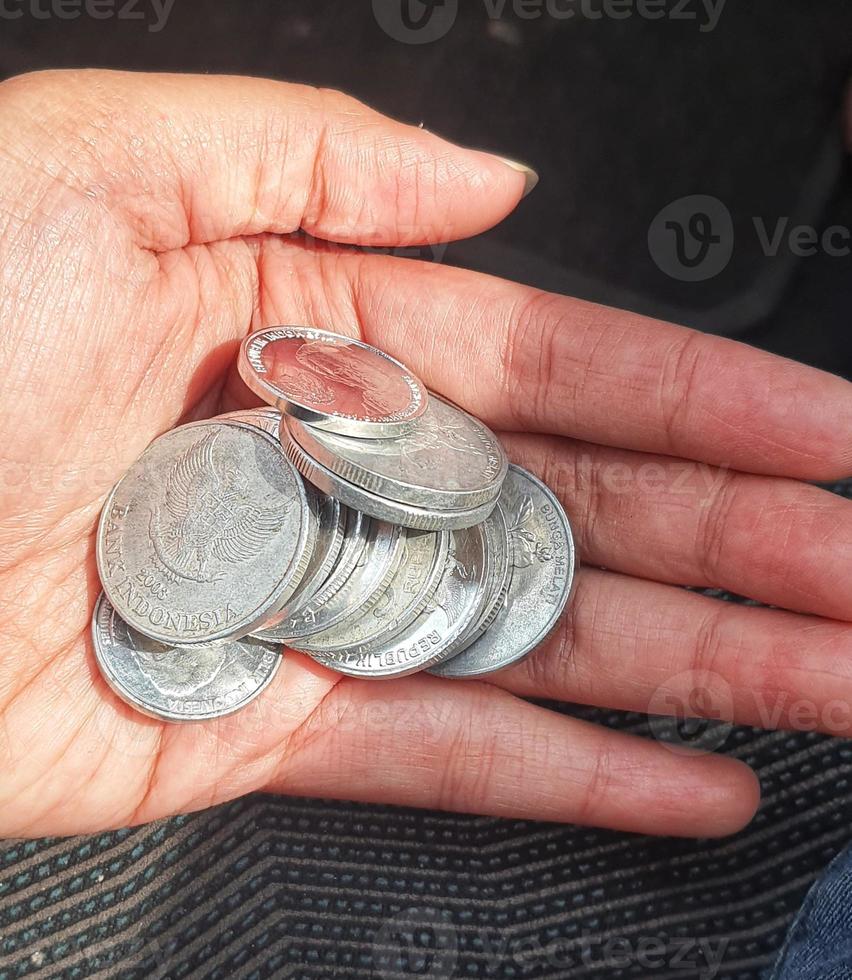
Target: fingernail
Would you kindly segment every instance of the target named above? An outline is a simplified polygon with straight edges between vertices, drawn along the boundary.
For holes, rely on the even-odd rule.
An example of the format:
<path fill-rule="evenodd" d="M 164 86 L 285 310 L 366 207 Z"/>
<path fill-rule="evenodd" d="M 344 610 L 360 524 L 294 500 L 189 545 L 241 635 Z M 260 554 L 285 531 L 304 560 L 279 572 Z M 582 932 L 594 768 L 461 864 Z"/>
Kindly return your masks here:
<path fill-rule="evenodd" d="M 535 170 L 527 165 L 509 158 L 500 156 L 499 159 L 514 170 L 524 175 L 525 181 L 525 189 L 522 197 L 524 198 L 529 195 L 539 182 L 539 175 Z"/>

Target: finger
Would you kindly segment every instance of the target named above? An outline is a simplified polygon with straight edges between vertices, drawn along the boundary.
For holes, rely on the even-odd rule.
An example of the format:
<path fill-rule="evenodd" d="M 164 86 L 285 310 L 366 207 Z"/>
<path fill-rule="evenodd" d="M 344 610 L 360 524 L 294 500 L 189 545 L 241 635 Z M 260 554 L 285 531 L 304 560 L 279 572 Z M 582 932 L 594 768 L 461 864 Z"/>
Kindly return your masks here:
<path fill-rule="evenodd" d="M 526 661 L 492 676 L 493 682 L 517 694 L 661 714 L 683 710 L 685 714 L 726 720 L 770 729 L 787 728 L 825 732 L 845 736 L 852 734 L 852 626 L 846 623 L 724 602 L 672 587 L 584 567 L 579 576 L 574 599 L 558 632 Z"/>
<path fill-rule="evenodd" d="M 456 684 L 422 675 L 381 684 L 343 679 L 324 700 L 321 707 L 289 742 L 286 755 L 268 789 L 294 794 L 384 802 L 498 816 L 589 824 L 645 833 L 690 836 L 721 836 L 741 828 L 753 815 L 759 793 L 753 772 L 738 762 L 720 756 L 678 755 L 656 743 L 605 729 L 525 703 L 487 684 Z"/>
<path fill-rule="evenodd" d="M 584 562 L 637 576 L 682 585 L 718 587 L 784 608 L 852 621 L 852 583 L 848 574 L 852 543 L 852 503 L 837 495 L 793 480 L 744 474 L 687 461 L 613 449 L 553 437 L 507 434 L 503 438 L 513 460 L 536 473 L 556 492 L 569 512 Z"/>
<path fill-rule="evenodd" d="M 388 257 L 331 254 L 289 241 L 266 241 L 260 261 L 266 287 L 262 316 L 267 323 L 297 318 L 362 335 L 407 362 L 432 387 L 479 414 L 495 428 L 569 435 L 591 442 L 696 459 L 748 471 L 813 479 L 841 478 L 852 472 L 852 385 L 835 376 L 725 340 L 650 319 L 461 270 Z M 291 289 L 294 274 L 302 289 Z"/>
<path fill-rule="evenodd" d="M 736 831 L 751 818 L 757 803 L 757 782 L 748 767 L 724 757 L 674 753 L 664 746 L 559 715 L 521 701 L 491 684 L 459 684 L 422 675 L 382 684 L 343 678 L 290 651 L 265 692 L 239 713 L 202 724 L 162 725 L 127 707 L 106 687 L 94 663 L 75 649 L 37 677 L 4 710 L 9 722 L 0 734 L 0 754 L 7 762 L 0 779 L 0 827 L 7 836 L 84 833 L 110 826 L 125 826 L 212 805 L 258 789 L 305 795 L 373 801 L 512 817 L 592 824 L 647 833 L 715 837 Z M 26 739 L 36 719 L 56 714 L 48 739 Z"/>
<path fill-rule="evenodd" d="M 518 202 L 528 185 L 529 176 L 489 154 L 459 148 L 422 129 L 390 120 L 342 93 L 254 78 L 73 71 L 25 75 L 5 83 L 1 127 L 14 128 L 17 141 L 36 145 L 35 158 L 51 166 L 61 162 L 64 181 L 126 217 L 140 246 L 161 251 L 243 235 L 299 229 L 333 241 L 391 245 L 446 241 L 480 232 L 503 218 Z"/>

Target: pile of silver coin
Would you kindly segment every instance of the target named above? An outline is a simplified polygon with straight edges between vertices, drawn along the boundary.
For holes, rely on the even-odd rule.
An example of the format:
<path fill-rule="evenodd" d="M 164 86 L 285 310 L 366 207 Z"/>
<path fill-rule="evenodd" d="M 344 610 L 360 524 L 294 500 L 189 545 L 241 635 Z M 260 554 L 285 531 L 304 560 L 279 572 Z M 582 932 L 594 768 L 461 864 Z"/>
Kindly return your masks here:
<path fill-rule="evenodd" d="M 390 678 L 425 670 L 448 679 L 481 676 L 515 663 L 535 649 L 555 627 L 570 596 L 577 561 L 570 525 L 556 496 L 534 476 L 508 462 L 498 438 L 480 421 L 427 389 L 404 365 L 365 343 L 308 327 L 273 327 L 254 332 L 241 345 L 238 368 L 245 383 L 268 405 L 178 427 L 155 440 L 113 489 L 103 509 L 97 535 L 97 562 L 103 589 L 93 616 L 94 647 L 101 672 L 116 694 L 145 714 L 173 722 L 217 718 L 243 708 L 269 684 L 281 662 L 283 648 L 300 651 L 335 672 L 363 678 Z"/>

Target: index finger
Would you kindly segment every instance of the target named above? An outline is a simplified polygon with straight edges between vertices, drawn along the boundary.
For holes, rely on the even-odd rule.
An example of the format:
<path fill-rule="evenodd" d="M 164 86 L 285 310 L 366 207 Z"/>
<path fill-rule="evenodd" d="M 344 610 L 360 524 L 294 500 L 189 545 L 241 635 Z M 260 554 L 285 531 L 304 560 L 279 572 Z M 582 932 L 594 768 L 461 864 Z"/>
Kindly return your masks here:
<path fill-rule="evenodd" d="M 836 376 L 757 350 L 747 345 L 641 316 L 464 270 L 382 256 L 330 256 L 290 242 L 266 242 L 267 270 L 298 264 L 311 272 L 299 277 L 303 296 L 286 295 L 288 277 L 267 276 L 268 309 L 263 315 L 282 318 L 325 308 L 334 309 L 336 329 L 360 330 L 366 339 L 405 361 L 428 385 L 482 417 L 496 429 L 562 434 L 595 443 L 689 458 L 751 472 L 816 480 L 842 479 L 852 471 L 852 384 Z"/>

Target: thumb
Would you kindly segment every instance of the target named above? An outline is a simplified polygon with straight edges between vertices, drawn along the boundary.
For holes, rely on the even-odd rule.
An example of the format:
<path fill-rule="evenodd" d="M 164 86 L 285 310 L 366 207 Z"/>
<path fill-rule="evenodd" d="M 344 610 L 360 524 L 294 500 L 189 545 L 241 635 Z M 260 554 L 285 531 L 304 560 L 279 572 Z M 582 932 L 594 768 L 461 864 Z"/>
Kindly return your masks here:
<path fill-rule="evenodd" d="M 292 232 L 300 228 L 317 237 L 341 243 L 387 246 L 447 241 L 480 233 L 505 217 L 536 180 L 533 172 L 486 153 L 459 148 L 420 128 L 399 123 L 338 92 L 254 78 L 144 74 L 91 70 L 42 72 L 5 81 L 0 127 L 30 141 L 36 159 L 62 161 L 63 179 L 128 221 L 138 246 L 161 251 L 245 235 Z"/>

